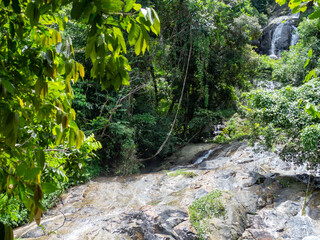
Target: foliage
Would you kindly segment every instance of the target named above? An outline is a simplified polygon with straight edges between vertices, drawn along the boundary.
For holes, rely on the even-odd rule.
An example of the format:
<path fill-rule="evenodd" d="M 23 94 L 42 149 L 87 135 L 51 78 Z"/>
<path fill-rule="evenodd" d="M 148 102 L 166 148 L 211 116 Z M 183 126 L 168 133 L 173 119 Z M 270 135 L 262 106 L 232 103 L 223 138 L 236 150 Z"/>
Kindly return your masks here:
<path fill-rule="evenodd" d="M 313 79 L 299 87 L 294 87 L 288 86 L 278 90 L 269 91 L 257 90 L 252 91 L 246 95 L 247 104 L 243 107 L 250 122 L 252 140 L 260 139 L 261 143 L 268 148 L 272 148 L 276 144 L 282 144 L 282 149 L 280 155 L 284 160 L 293 161 L 300 163 L 307 163 L 310 167 L 314 167 L 319 164 L 318 147 L 320 138 L 319 131 L 319 122 L 317 107 L 320 102 L 319 94 L 320 88 L 320 83 L 318 79 Z"/>
<path fill-rule="evenodd" d="M 190 221 L 193 227 L 196 229 L 200 239 L 206 239 L 206 235 L 208 231 L 208 220 L 212 218 L 213 217 L 217 217 L 217 218 L 225 215 L 225 208 L 222 202 L 221 201 L 222 192 L 219 190 L 214 190 L 205 196 L 193 202 L 189 207 L 189 211 Z"/>
<path fill-rule="evenodd" d="M 252 0 L 252 5 L 256 8 L 259 13 L 263 13 L 269 16 L 274 8 L 275 8 L 275 1 L 273 0 Z"/>
<path fill-rule="evenodd" d="M 250 132 L 249 120 L 240 117 L 238 113 L 235 113 L 227 122 L 225 127 L 219 135 L 214 138 L 214 142 L 219 143 L 226 143 L 232 141 L 237 141 L 242 140 L 246 138 L 249 138 Z"/>
<path fill-rule="evenodd" d="M 227 115 L 235 112 L 238 88 L 247 88 L 254 74 L 254 69 L 258 62 L 257 56 L 249 45 L 253 39 L 259 37 L 260 29 L 257 19 L 253 17 L 254 11 L 250 1 L 229 4 L 219 1 L 141 1 L 141 3 L 154 5 L 162 20 L 162 34 L 160 39 L 150 38 L 152 46 L 149 54 L 137 57 L 128 50 L 128 60 L 131 64 L 132 70 L 130 74 L 131 86 L 123 86 L 116 92 L 110 89 L 103 90 L 92 80 L 79 81 L 74 88 L 75 98 L 73 106 L 78 113 L 78 123 L 86 134 L 95 133 L 103 147 L 100 151 L 101 160 L 99 162 L 101 169 L 107 169 L 112 173 L 136 172 L 141 165 L 134 158 L 146 159 L 153 156 L 158 150 L 167 137 L 173 120 L 177 111 L 179 99 L 181 95 L 184 76 L 187 74 L 186 84 L 173 133 L 157 157 L 161 159 L 174 151 L 176 145 L 189 141 L 202 141 L 210 136 L 210 129 L 214 123 L 218 123 Z M 186 73 L 187 60 L 190 47 L 191 51 L 188 73 Z M 74 33 L 81 32 L 82 26 L 75 24 Z M 82 39 L 77 39 L 79 49 L 84 48 Z M 90 68 L 91 64 L 81 59 L 82 64 Z M 130 171 L 122 164 L 130 165 Z"/>
<path fill-rule="evenodd" d="M 25 223 L 28 221 L 27 210 L 23 206 L 17 199 L 13 198 L 8 199 L 8 196 L 3 195 L 1 196 L 0 205 L 0 212 L 2 213 L 0 216 L 0 221 L 4 224 L 9 226 L 16 227 Z"/>
<path fill-rule="evenodd" d="M 134 140 L 134 130 L 128 126 L 128 123 L 120 122 L 114 122 L 110 123 L 107 134 L 108 134 L 108 147 L 103 151 L 108 155 L 118 160 L 110 162 L 110 166 L 114 168 L 115 173 L 123 175 L 138 173 L 141 165 L 135 157 L 136 151 Z M 117 154 L 115 157 L 115 152 Z"/>
<path fill-rule="evenodd" d="M 63 33 L 68 19 L 62 7 L 71 4 L 71 18 L 82 23 L 89 30 L 86 37 L 85 58 L 90 58 L 92 65 L 90 76 L 99 80 L 103 88 L 112 87 L 119 89 L 120 85 L 129 83 L 129 72 L 131 68 L 127 59 L 124 55 L 127 51 L 127 44 L 133 47 L 136 54 L 144 53 L 149 47 L 149 38 L 148 31 L 158 35 L 160 31 L 160 23 L 156 12 L 150 8 L 143 8 L 133 0 L 127 1 L 107 1 L 107 5 L 100 1 L 30 1 L 16 0 L 14 1 L 1 1 L 0 6 L 0 72 L 0 183 L 0 191 L 9 199 L 14 198 L 24 205 L 28 210 L 30 221 L 34 219 L 39 225 L 42 211 L 46 208 L 41 204 L 44 194 L 52 192 L 57 189 L 56 181 L 59 175 L 65 180 L 69 177 L 76 179 L 80 178 L 81 167 L 89 161 L 91 151 L 97 148 L 93 140 L 83 144 L 85 138 L 84 134 L 75 123 L 75 112 L 70 105 L 74 94 L 70 85 L 85 77 L 85 70 L 82 64 L 76 61 L 72 40 Z"/>
<path fill-rule="evenodd" d="M 304 81 L 308 73 L 313 69 L 317 75 L 319 72 L 319 67 L 318 59 L 320 55 L 319 42 L 318 38 L 309 34 L 314 34 L 314 31 L 318 31 L 317 28 L 317 24 L 318 20 L 310 20 L 306 19 L 301 22 L 298 29 L 299 29 L 300 38 L 299 43 L 294 46 L 292 46 L 288 52 L 283 52 L 281 59 L 277 60 L 273 60 L 277 64 L 273 64 L 272 76 L 272 80 L 281 82 L 287 85 L 290 84 L 297 86 L 301 85 Z M 309 50 L 313 48 L 313 53 L 311 57 L 308 56 Z M 305 63 L 308 61 L 308 64 Z"/>
<path fill-rule="evenodd" d="M 261 33 L 261 28 L 256 17 L 253 16 L 253 8 L 250 1 L 237 2 L 233 1 L 166 1 L 162 4 L 156 4 L 159 14 L 163 16 L 162 27 L 162 39 L 154 50 L 155 60 L 150 63 L 148 71 L 154 71 L 155 81 L 157 86 L 165 80 L 170 88 L 165 92 L 155 91 L 155 95 L 159 97 L 160 103 L 156 105 L 161 113 L 171 117 L 175 112 L 181 95 L 184 76 L 186 81 L 180 112 L 178 114 L 178 119 L 174 132 L 175 136 L 184 141 L 197 141 L 208 137 L 208 129 L 206 123 L 219 122 L 222 117 L 220 113 L 224 108 L 235 109 L 237 99 L 236 90 L 247 88 L 254 75 L 254 70 L 258 63 L 258 59 L 250 44 L 252 40 L 258 39 Z M 188 72 L 185 71 L 188 65 Z M 190 61 L 188 61 L 190 51 Z"/>

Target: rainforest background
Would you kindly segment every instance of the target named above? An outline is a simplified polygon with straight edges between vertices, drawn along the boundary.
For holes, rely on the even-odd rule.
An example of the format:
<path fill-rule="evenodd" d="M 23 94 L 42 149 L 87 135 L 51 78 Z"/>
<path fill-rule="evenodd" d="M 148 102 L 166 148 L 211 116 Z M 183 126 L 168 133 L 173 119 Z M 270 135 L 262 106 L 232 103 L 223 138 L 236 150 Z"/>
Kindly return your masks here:
<path fill-rule="evenodd" d="M 283 159 L 299 163 L 306 162 L 316 170 L 319 161 L 318 146 L 320 135 L 318 104 L 320 100 L 318 75 L 319 69 L 319 10 L 316 2 L 291 1 L 286 11 L 301 12 L 298 23 L 299 42 L 275 60 L 259 53 L 259 40 L 273 13 L 280 8 L 279 4 L 270 0 L 249 1 L 218 0 L 110 1 L 39 1 L 5 0 L 0 3 L 0 148 L 0 218 L 4 231 L 34 219 L 40 221 L 42 211 L 53 206 L 63 190 L 74 184 L 78 184 L 100 175 L 116 174 L 121 175 L 138 173 L 151 164 L 160 164 L 163 159 L 187 143 L 214 141 L 223 143 L 234 140 L 248 139 L 253 143 L 259 141 L 267 148 L 273 148 L 274 144 L 283 145 L 280 155 Z M 256 89 L 258 84 L 272 81 L 280 84 L 275 90 Z M 214 133 L 216 124 L 226 124 L 225 128 L 218 137 Z M 286 1 L 277 1 L 283 5 Z"/>

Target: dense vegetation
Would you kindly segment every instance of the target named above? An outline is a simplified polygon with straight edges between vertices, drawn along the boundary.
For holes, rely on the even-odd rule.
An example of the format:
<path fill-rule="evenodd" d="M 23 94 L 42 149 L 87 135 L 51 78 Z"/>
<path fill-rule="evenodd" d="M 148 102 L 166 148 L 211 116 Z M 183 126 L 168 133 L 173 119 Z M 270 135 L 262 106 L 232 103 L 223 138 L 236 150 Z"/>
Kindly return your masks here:
<path fill-rule="evenodd" d="M 0 2 L 0 213 L 0 226 L 10 240 L 12 230 L 6 226 L 15 227 L 28 219 L 40 222 L 41 214 L 68 185 L 77 184 L 102 174 L 130 174 L 139 172 L 147 161 L 160 161 L 181 145 L 191 142 L 212 141 L 214 125 L 224 122 L 233 115 L 222 134 L 215 141 L 220 142 L 251 137 L 251 141 L 260 140 L 267 148 L 273 148 L 274 144 L 284 144 L 281 155 L 285 160 L 306 161 L 315 167 L 319 162 L 318 145 L 320 136 L 319 113 L 318 109 L 320 84 L 316 76 L 320 72 L 318 60 L 320 53 L 318 32 L 320 11 L 315 5 L 315 11 L 308 17 L 313 8 L 308 1 L 291 0 L 289 6 L 295 12 L 309 10 L 299 24 L 300 41 L 279 59 L 271 59 L 267 56 L 259 56 L 254 50 L 253 44 L 260 38 L 262 29 L 277 5 L 271 0 L 245 1 L 221 0 L 146 0 L 44 1 L 5 0 Z M 273 91 L 256 90 L 243 94 L 253 88 L 255 82 L 278 81 L 284 88 Z"/>
<path fill-rule="evenodd" d="M 302 19 L 298 28 L 300 36 L 299 44 L 291 47 L 289 52 L 283 52 L 281 59 L 275 60 L 267 58 L 262 58 L 261 69 L 269 69 L 259 76 L 267 80 L 276 81 L 282 83 L 282 87 L 277 90 L 268 91 L 262 90 L 255 90 L 244 95 L 245 100 L 242 106 L 242 113 L 248 120 L 247 128 L 250 128 L 251 142 L 253 143 L 259 140 L 262 145 L 269 149 L 278 149 L 279 153 L 283 160 L 295 162 L 299 164 L 305 164 L 309 167 L 316 170 L 320 164 L 319 151 L 319 124 L 320 114 L 318 108 L 320 98 L 319 91 L 320 83 L 317 76 L 319 73 L 319 38 L 318 34 L 319 30 L 319 10 L 315 6 L 315 11 L 307 18 Z M 294 12 L 299 10 L 304 11 L 307 9 L 306 1 L 300 8 L 296 2 L 289 5 Z"/>
<path fill-rule="evenodd" d="M 190 221 L 192 225 L 197 231 L 200 240 L 204 240 L 207 239 L 207 233 L 209 233 L 209 220 L 214 217 L 221 217 L 225 215 L 225 207 L 221 200 L 222 196 L 222 192 L 217 189 L 198 199 L 192 203 L 189 207 Z"/>
<path fill-rule="evenodd" d="M 0 160 L 1 238 L 12 238 L 12 230 L 2 224 L 14 225 L 27 215 L 18 212 L 19 208 L 26 208 L 29 219 L 40 223 L 41 214 L 45 209 L 44 194 L 54 193 L 68 179 L 76 180 L 85 178 L 86 166 L 94 156 L 93 151 L 101 147 L 92 136 L 84 134 L 75 122 L 76 112 L 72 107 L 73 91 L 71 86 L 80 78 L 86 78 L 84 66 L 76 60 L 72 40 L 64 30 L 69 17 L 84 25 L 88 31 L 85 37 L 85 56 L 92 64 L 91 72 L 87 69 L 87 75 L 100 81 L 102 88 L 113 86 L 117 90 L 121 84 L 128 85 L 130 66 L 127 59 L 124 55 L 127 51 L 127 45 L 123 35 L 128 34 L 128 46 L 134 46 L 136 56 L 149 49 L 149 33 L 160 34 L 160 24 L 156 12 L 150 8 L 143 8 L 133 0 L 124 2 L 120 1 L 14 1 L 1 1 L 0 10 L 0 146 L 1 153 Z"/>

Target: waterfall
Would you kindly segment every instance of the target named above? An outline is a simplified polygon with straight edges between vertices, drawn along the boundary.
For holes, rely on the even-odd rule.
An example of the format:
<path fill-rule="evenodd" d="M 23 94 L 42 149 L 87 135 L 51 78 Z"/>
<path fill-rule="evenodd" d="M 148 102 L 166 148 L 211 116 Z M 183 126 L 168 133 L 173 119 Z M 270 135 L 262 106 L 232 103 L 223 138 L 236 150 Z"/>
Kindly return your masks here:
<path fill-rule="evenodd" d="M 280 52 L 279 53 L 279 49 L 277 49 L 277 44 L 280 39 L 281 39 L 281 35 L 283 28 L 285 24 L 286 23 L 280 23 L 275 29 L 273 33 L 272 38 L 271 44 L 270 55 L 268 55 L 272 58 L 277 58 Z"/>
<path fill-rule="evenodd" d="M 207 159 L 214 150 L 215 149 L 212 149 L 208 150 L 206 154 L 203 156 L 198 158 L 193 164 L 194 165 L 202 163 L 203 161 Z"/>
<path fill-rule="evenodd" d="M 290 46 L 292 46 L 296 44 L 298 42 L 299 38 L 299 34 L 297 28 L 294 26 L 292 26 L 293 29 L 291 37 Z"/>
<path fill-rule="evenodd" d="M 298 14 L 292 14 L 290 15 L 282 16 L 275 18 L 270 21 L 269 26 L 273 26 L 271 31 L 273 31 L 271 37 L 269 44 L 270 48 L 268 53 L 271 58 L 277 58 L 281 57 L 281 52 L 289 49 L 289 47 L 294 45 L 298 42 L 299 38 L 299 35 L 297 29 L 294 25 L 294 23 L 298 20 L 300 15 Z"/>

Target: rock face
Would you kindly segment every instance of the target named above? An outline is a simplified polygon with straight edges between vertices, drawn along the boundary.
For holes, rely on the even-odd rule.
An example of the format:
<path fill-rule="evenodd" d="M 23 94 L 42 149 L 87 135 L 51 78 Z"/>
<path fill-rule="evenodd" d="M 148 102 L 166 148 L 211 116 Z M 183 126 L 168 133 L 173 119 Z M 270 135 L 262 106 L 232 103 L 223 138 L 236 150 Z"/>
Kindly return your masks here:
<path fill-rule="evenodd" d="M 275 239 L 319 239 L 320 233 L 320 183 L 320 178 L 311 175 L 302 167 L 298 167 L 280 160 L 278 156 L 270 152 L 256 151 L 245 143 L 235 143 L 231 145 L 214 146 L 213 150 L 209 156 L 201 162 L 196 161 L 191 157 L 183 163 L 181 156 L 185 156 L 188 149 L 183 153 L 176 155 L 180 165 L 175 167 L 178 171 L 160 172 L 123 177 L 99 178 L 86 184 L 72 188 L 62 197 L 61 204 L 46 213 L 42 220 L 42 227 L 38 227 L 33 223 L 15 230 L 15 237 L 25 239 L 56 239 L 71 240 L 98 239 L 114 240 L 119 239 L 148 240 L 194 240 L 198 239 L 197 233 L 190 223 L 188 207 L 191 203 L 216 189 L 222 190 L 221 201 L 225 207 L 225 216 L 208 218 L 207 239 L 231 240 L 236 239 L 248 240 L 255 239 Z M 185 172 L 193 172 L 193 175 L 183 174 Z M 196 147 L 192 145 L 192 156 Z M 199 149 L 203 151 L 203 146 L 199 144 Z"/>

